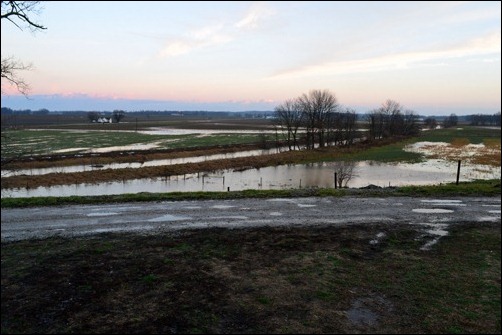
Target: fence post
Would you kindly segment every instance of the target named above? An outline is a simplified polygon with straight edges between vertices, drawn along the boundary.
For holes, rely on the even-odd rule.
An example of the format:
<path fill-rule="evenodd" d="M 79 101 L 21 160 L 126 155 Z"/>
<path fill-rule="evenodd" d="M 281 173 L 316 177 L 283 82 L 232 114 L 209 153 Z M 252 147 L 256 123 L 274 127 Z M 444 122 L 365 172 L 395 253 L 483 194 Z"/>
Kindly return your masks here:
<path fill-rule="evenodd" d="M 459 183 L 460 170 L 461 164 L 461 160 L 458 160 L 457 176 L 456 181 L 456 185 L 460 184 Z"/>
<path fill-rule="evenodd" d="M 335 171 L 334 176 L 334 188 L 337 189 L 337 174 Z"/>

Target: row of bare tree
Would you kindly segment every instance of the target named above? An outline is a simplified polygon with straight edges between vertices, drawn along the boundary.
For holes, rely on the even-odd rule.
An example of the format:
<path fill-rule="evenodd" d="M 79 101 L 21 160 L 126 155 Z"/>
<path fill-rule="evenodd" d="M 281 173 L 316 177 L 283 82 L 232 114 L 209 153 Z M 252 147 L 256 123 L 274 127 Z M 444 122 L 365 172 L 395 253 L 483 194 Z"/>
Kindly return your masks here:
<path fill-rule="evenodd" d="M 320 148 L 331 144 L 352 143 L 355 139 L 356 130 L 355 126 L 357 117 L 355 111 L 347 108 L 342 108 L 338 103 L 335 95 L 327 90 L 313 90 L 297 98 L 288 100 L 275 108 L 275 116 L 276 127 L 285 131 L 284 133 L 285 139 L 290 150 L 300 149 L 300 142 L 308 149 L 314 149 L 317 144 Z"/>
<path fill-rule="evenodd" d="M 308 94 L 304 94 L 297 98 L 287 100 L 275 108 L 275 120 L 277 128 L 283 130 L 284 139 L 290 150 L 300 149 L 300 142 L 306 149 L 313 149 L 317 147 L 324 147 L 330 145 L 348 145 L 353 144 L 357 136 L 356 127 L 357 115 L 353 109 L 342 107 L 338 102 L 334 94 L 327 90 L 312 90 Z M 366 121 L 368 125 L 367 139 L 376 139 L 399 136 L 417 135 L 420 131 L 418 116 L 413 111 L 405 110 L 403 106 L 392 100 L 387 100 L 380 108 L 370 111 L 366 116 Z"/>

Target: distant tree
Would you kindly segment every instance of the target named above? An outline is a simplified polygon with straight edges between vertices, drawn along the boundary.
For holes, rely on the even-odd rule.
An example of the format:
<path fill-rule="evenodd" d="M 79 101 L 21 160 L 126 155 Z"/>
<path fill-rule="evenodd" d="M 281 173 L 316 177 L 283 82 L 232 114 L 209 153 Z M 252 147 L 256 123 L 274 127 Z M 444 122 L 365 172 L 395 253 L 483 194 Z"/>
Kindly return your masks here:
<path fill-rule="evenodd" d="M 501 113 L 500 111 L 494 114 L 493 115 L 493 122 L 495 126 L 499 126 L 500 128 L 501 124 Z"/>
<path fill-rule="evenodd" d="M 47 109 L 43 108 L 33 112 L 33 115 L 48 115 L 50 111 Z"/>
<path fill-rule="evenodd" d="M 425 126 L 429 129 L 434 129 L 436 128 L 438 124 L 437 120 L 433 117 L 429 117 L 424 120 L 424 122 Z"/>
<path fill-rule="evenodd" d="M 328 114 L 327 123 L 328 137 L 327 139 L 328 143 L 333 143 L 336 145 L 348 145 L 353 144 L 356 136 L 356 126 L 357 116 L 355 110 L 346 107 L 344 112 L 340 111 L 334 112 Z"/>
<path fill-rule="evenodd" d="M 278 126 L 286 129 L 286 142 L 288 146 L 289 150 L 299 149 L 298 137 L 298 133 L 299 129 L 303 122 L 303 115 L 300 108 L 300 105 L 297 100 L 292 100 L 290 99 L 275 108 L 275 120 Z"/>
<path fill-rule="evenodd" d="M 335 95 L 328 90 L 311 90 L 308 94 L 304 94 L 297 99 L 301 110 L 304 115 L 306 130 L 307 147 L 311 149 L 315 147 L 316 141 L 319 145 L 319 147 L 324 147 L 327 143 L 328 123 L 330 116 L 338 110 L 339 106 Z"/>
<path fill-rule="evenodd" d="M 5 107 L 1 107 L 1 114 L 9 115 L 14 113 L 14 112 L 11 108 Z"/>
<path fill-rule="evenodd" d="M 284 103 L 276 107 L 275 111 L 277 126 L 287 129 L 287 137 L 289 140 L 290 148 L 294 147 L 298 147 L 298 130 L 302 128 L 307 149 L 314 149 L 317 143 L 321 147 L 327 146 L 333 116 L 337 111 L 339 106 L 335 95 L 327 90 L 311 90 L 308 94 L 304 94 L 297 98 L 292 100 L 288 100 Z"/>
<path fill-rule="evenodd" d="M 88 119 L 92 122 L 96 122 L 100 116 L 98 112 L 88 112 L 87 115 Z"/>
<path fill-rule="evenodd" d="M 395 101 L 390 99 L 385 101 L 379 109 L 379 111 L 383 114 L 384 126 L 384 137 L 389 137 L 402 134 L 401 133 L 403 126 L 403 109 L 402 105 Z"/>
<path fill-rule="evenodd" d="M 47 28 L 42 25 L 33 21 L 30 17 L 33 13 L 38 14 L 40 2 L 38 1 L 1 1 L 1 20 L 5 19 L 9 21 L 21 30 L 26 27 L 33 31 L 44 30 Z M 18 76 L 18 72 L 32 69 L 31 64 L 25 64 L 11 56 L 5 58 L 2 54 L 1 61 L 1 78 L 6 80 L 8 84 L 16 87 L 18 91 L 24 95 L 27 95 L 29 89 L 29 85 L 23 79 Z"/>
<path fill-rule="evenodd" d="M 368 125 L 368 130 L 369 134 L 368 138 L 369 140 L 373 140 L 382 138 L 384 134 L 385 120 L 384 116 L 380 110 L 376 109 L 373 110 L 367 113 L 366 118 Z"/>
<path fill-rule="evenodd" d="M 125 119 L 125 111 L 121 110 L 114 110 L 112 114 L 112 117 L 115 122 L 115 123 L 119 123 L 124 117 Z"/>
<path fill-rule="evenodd" d="M 419 117 L 418 116 L 414 111 L 410 110 L 406 110 L 403 117 L 403 127 L 401 131 L 401 135 L 408 136 L 415 136 L 419 134 L 421 130 L 421 128 L 418 121 Z"/>
<path fill-rule="evenodd" d="M 458 118 L 456 114 L 453 113 L 449 115 L 451 116 L 446 117 L 444 121 L 443 122 L 443 126 L 444 128 L 448 128 L 452 127 L 457 126 L 458 122 Z"/>
<path fill-rule="evenodd" d="M 369 140 L 399 136 L 405 136 L 416 135 L 421 131 L 418 122 L 418 115 L 414 112 L 410 110 L 404 110 L 404 107 L 399 103 L 393 100 L 389 99 L 384 102 L 380 108 L 371 111 L 365 116 L 368 123 L 369 135 Z"/>

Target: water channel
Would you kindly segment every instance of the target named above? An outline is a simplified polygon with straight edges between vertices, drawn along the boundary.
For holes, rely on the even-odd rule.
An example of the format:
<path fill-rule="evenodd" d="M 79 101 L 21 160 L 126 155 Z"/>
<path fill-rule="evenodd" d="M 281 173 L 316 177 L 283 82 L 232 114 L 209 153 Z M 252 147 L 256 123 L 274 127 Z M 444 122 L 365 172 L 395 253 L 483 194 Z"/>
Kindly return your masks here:
<path fill-rule="evenodd" d="M 96 184 L 82 184 L 47 187 L 41 187 L 30 189 L 2 189 L 1 197 L 77 196 L 106 195 L 146 192 L 156 193 L 171 192 L 218 191 L 236 191 L 250 189 L 259 189 L 264 190 L 302 188 L 327 188 L 334 187 L 334 170 L 333 163 L 314 163 L 308 164 L 285 165 L 240 171 L 228 170 L 211 173 L 203 173 L 175 176 L 165 178 L 141 179 L 119 182 L 111 182 Z M 347 186 L 355 188 L 364 187 L 372 184 L 382 187 L 412 185 L 426 185 L 455 182 L 457 171 L 457 162 L 434 159 L 430 159 L 420 163 L 409 164 L 405 163 L 393 164 L 368 161 L 359 162 L 356 167 L 354 177 L 349 181 Z M 489 179 L 500 178 L 501 168 L 466 164 L 461 167 L 460 181 L 467 181 L 477 179 Z"/>

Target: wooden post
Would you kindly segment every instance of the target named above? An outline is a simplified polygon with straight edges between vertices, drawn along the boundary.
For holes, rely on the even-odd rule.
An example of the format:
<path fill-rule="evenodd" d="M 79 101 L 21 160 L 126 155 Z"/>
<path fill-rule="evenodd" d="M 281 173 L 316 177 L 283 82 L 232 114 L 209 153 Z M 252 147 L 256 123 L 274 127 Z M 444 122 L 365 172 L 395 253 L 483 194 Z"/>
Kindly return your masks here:
<path fill-rule="evenodd" d="M 458 160 L 457 176 L 456 181 L 456 185 L 460 184 L 459 183 L 460 170 L 461 164 L 461 160 Z"/>
<path fill-rule="evenodd" d="M 335 171 L 334 176 L 334 188 L 337 189 L 337 174 Z"/>

